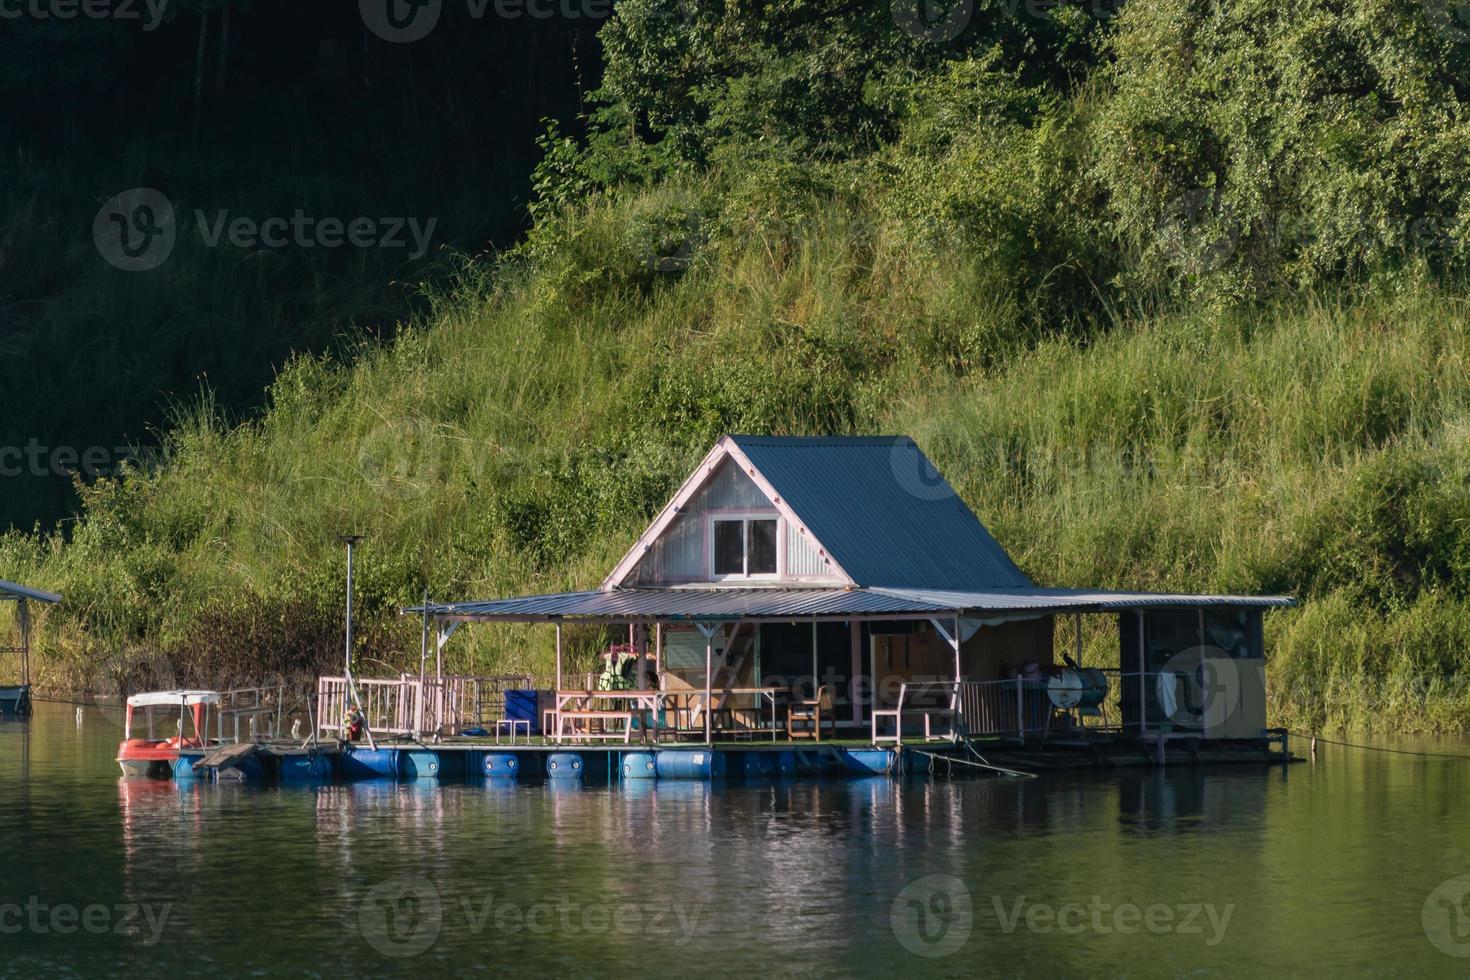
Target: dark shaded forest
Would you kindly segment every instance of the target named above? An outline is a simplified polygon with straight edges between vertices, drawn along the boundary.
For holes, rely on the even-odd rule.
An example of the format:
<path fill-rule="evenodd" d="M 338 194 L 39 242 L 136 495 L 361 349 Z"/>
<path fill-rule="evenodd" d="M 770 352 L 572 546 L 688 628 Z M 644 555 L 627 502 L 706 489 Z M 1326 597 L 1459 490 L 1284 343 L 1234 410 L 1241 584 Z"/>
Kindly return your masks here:
<path fill-rule="evenodd" d="M 116 475 L 127 461 L 153 460 L 177 410 L 206 396 L 223 418 L 246 418 L 262 406 L 264 388 L 293 351 L 349 351 L 364 340 L 390 338 L 396 324 L 423 307 L 418 284 L 439 277 L 452 256 L 473 255 L 513 244 L 526 230 L 536 143 L 548 116 L 575 126 L 584 95 L 600 78 L 596 32 L 608 12 L 593 3 L 587 17 L 498 15 L 496 7 L 447 4 L 433 30 L 409 44 L 375 34 L 355 0 L 120 0 L 91 6 L 31 2 L 7 5 L 0 33 L 0 410 L 1 526 L 51 526 L 77 507 L 72 475 Z M 94 218 L 112 197 L 136 187 L 157 191 L 175 208 L 176 240 L 162 267 L 145 274 L 112 266 L 93 241 Z M 260 223 L 299 215 L 296 232 L 250 237 L 220 233 L 221 220 Z M 358 245 L 332 238 L 330 222 L 369 221 Z"/>

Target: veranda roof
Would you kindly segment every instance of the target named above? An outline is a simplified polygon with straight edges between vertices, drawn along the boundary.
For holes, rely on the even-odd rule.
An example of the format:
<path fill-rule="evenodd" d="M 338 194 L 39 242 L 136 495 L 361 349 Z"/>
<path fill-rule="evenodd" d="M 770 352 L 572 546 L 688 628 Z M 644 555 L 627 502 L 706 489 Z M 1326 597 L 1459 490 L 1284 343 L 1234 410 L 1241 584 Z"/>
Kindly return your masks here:
<path fill-rule="evenodd" d="M 938 615 L 1001 614 L 1040 615 L 1071 612 L 1113 612 L 1126 610 L 1210 607 L 1271 608 L 1295 606 L 1295 599 L 1285 596 L 1203 595 L 1030 587 L 979 592 L 888 588 L 824 589 L 757 588 L 686 588 L 602 590 L 430 605 L 427 612 L 433 617 L 469 621 L 529 622 L 571 620 L 594 621 L 688 621 L 880 618 L 925 618 Z M 402 611 L 422 615 L 424 608 L 417 605 Z"/>

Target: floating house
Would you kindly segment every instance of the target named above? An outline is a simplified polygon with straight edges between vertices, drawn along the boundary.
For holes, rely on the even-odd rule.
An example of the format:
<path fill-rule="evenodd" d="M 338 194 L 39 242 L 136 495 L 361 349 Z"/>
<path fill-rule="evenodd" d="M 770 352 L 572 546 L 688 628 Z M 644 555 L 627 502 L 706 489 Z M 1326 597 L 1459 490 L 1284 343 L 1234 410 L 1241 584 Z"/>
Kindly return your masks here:
<path fill-rule="evenodd" d="M 20 662 L 20 684 L 0 684 L 0 715 L 24 716 L 30 714 L 30 642 L 32 621 L 30 603 L 49 605 L 61 601 L 60 595 L 6 581 L 0 580 L 0 603 L 14 603 L 18 646 L 0 646 L 0 654 L 18 654 Z"/>
<path fill-rule="evenodd" d="M 1285 733 L 1267 730 L 1263 611 L 1294 604 L 1287 596 L 1198 595 L 1046 587 L 1031 581 L 909 437 L 723 437 L 594 591 L 433 604 L 406 610 L 437 623 L 439 650 L 466 623 L 546 623 L 557 631 L 556 689 L 532 724 L 558 742 L 816 743 L 887 745 L 992 741 L 1014 746 L 1109 744 L 1162 757 L 1171 742 L 1194 752 L 1224 746 L 1268 751 Z M 616 639 L 593 671 L 574 674 L 564 660 L 570 626 L 604 626 Z M 1105 617 L 1116 630 L 1116 661 L 1083 666 L 1083 616 Z"/>

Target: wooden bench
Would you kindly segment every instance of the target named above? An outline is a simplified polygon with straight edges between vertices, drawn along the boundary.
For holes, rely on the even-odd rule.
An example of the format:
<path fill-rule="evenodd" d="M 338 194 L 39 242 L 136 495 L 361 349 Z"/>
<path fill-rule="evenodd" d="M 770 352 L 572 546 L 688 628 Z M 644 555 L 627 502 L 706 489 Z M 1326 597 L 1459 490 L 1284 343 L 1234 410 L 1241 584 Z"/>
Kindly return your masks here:
<path fill-rule="evenodd" d="M 625 743 L 630 742 L 633 712 L 624 711 L 571 710 L 556 711 L 556 735 L 559 741 L 562 737 L 598 739 L 610 739 L 621 738 Z M 594 721 L 621 721 L 623 726 L 621 731 L 607 731 L 605 727 L 602 731 L 592 731 L 589 724 Z M 578 721 L 588 723 L 588 728 L 583 731 L 576 731 L 575 726 Z M 568 720 L 573 723 L 573 730 L 569 732 L 565 731 Z"/>

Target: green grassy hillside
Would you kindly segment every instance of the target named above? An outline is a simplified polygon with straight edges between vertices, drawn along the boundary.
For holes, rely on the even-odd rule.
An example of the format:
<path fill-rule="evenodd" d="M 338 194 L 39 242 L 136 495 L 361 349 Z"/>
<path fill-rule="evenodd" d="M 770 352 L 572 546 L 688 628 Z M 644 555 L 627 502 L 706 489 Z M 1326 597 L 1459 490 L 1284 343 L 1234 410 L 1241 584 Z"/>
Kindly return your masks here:
<path fill-rule="evenodd" d="M 333 534 L 352 527 L 371 536 L 360 554 L 366 661 L 397 665 L 417 656 L 416 627 L 392 614 L 427 585 L 437 598 L 479 597 L 592 586 L 719 433 L 911 432 L 1029 574 L 1045 584 L 1296 593 L 1303 607 L 1269 617 L 1278 720 L 1435 731 L 1464 727 L 1470 578 L 1470 338 L 1465 301 L 1429 285 L 1310 298 L 1244 312 L 1197 311 L 1115 323 L 1087 343 L 1051 337 L 1008 352 L 969 334 L 987 319 L 989 298 L 958 268 L 903 240 L 863 202 L 809 201 L 803 223 L 712 233 L 683 271 L 666 272 L 647 242 L 647 216 L 678 211 L 701 193 L 665 189 L 586 209 L 536 245 L 536 256 L 465 265 L 450 289 L 428 298 L 432 314 L 387 346 L 361 349 L 347 365 L 303 357 L 277 378 L 262 419 L 227 431 L 211 421 L 207 406 L 179 422 L 167 466 L 84 490 L 87 512 L 67 540 L 11 535 L 0 546 L 0 561 L 18 577 L 67 593 L 46 621 L 47 677 L 56 684 L 160 661 L 196 678 L 314 669 L 338 658 L 342 558 Z M 463 632 L 452 648 L 465 667 L 547 670 L 549 631 L 493 627 Z M 965 353 L 977 344 L 992 354 L 983 365 Z"/>

